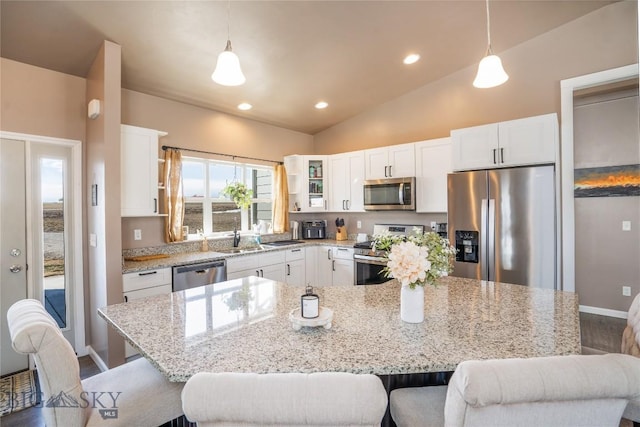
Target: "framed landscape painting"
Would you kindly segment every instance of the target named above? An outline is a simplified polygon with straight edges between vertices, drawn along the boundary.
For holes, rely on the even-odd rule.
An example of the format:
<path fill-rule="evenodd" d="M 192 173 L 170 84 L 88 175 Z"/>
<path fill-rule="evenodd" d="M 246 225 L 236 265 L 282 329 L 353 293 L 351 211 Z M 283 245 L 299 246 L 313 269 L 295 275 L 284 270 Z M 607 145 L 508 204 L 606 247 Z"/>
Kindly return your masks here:
<path fill-rule="evenodd" d="M 581 197 L 611 197 L 640 196 L 640 164 L 630 165 L 614 166 L 578 169 L 574 170 L 574 195 L 576 198 Z"/>

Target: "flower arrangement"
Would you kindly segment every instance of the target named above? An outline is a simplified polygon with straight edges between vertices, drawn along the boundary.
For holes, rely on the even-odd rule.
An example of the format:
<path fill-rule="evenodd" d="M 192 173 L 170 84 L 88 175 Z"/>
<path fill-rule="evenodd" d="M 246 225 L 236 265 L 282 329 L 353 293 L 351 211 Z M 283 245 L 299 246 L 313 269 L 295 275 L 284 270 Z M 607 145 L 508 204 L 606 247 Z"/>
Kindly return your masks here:
<path fill-rule="evenodd" d="M 222 195 L 227 196 L 231 198 L 238 208 L 243 209 L 247 209 L 251 205 L 253 193 L 251 189 L 248 189 L 246 185 L 242 183 L 237 182 L 233 182 L 226 185 L 221 192 Z"/>
<path fill-rule="evenodd" d="M 433 232 L 422 232 L 415 229 L 415 233 L 405 239 L 403 236 L 396 236 L 386 233 L 374 236 L 374 249 L 388 250 L 387 259 L 387 265 L 383 271 L 387 277 L 396 279 L 403 285 L 415 290 L 415 286 L 435 285 L 436 280 L 452 271 L 452 260 L 457 250 L 450 245 L 448 240 Z"/>

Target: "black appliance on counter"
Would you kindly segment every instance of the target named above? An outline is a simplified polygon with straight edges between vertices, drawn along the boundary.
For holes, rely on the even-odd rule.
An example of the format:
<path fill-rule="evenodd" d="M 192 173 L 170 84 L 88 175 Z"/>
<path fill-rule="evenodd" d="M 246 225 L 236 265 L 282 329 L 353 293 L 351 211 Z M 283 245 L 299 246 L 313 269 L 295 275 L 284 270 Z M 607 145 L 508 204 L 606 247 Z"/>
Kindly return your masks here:
<path fill-rule="evenodd" d="M 357 242 L 354 246 L 355 285 L 363 285 L 380 284 L 389 280 L 382 271 L 386 266 L 386 252 L 372 249 L 373 241 Z M 396 235 L 407 236 L 415 233 L 415 227 L 420 232 L 424 232 L 424 225 L 386 224 L 375 224 L 373 232 L 374 235 L 386 232 Z"/>
<path fill-rule="evenodd" d="M 326 239 L 326 234 L 327 220 L 311 220 L 309 221 L 302 221 L 302 239 Z"/>

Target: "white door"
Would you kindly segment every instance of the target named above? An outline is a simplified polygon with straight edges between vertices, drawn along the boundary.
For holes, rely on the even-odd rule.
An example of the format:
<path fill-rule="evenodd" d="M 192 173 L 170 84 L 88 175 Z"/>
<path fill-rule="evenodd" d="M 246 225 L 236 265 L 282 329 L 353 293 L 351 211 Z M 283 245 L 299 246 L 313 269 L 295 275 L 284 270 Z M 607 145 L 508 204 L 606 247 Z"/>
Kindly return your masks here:
<path fill-rule="evenodd" d="M 499 167 L 498 132 L 498 125 L 497 123 L 455 130 L 451 130 L 452 148 L 452 160 L 453 170 L 458 171 Z"/>
<path fill-rule="evenodd" d="M 332 247 L 324 246 L 318 247 L 317 258 L 316 286 L 327 286 L 332 285 L 333 263 L 333 256 Z"/>
<path fill-rule="evenodd" d="M 407 177 L 411 177 L 415 176 L 415 150 L 413 142 L 408 144 L 402 144 L 389 147 L 389 176 L 394 178 Z"/>
<path fill-rule="evenodd" d="M 350 286 L 354 285 L 354 260 L 334 259 L 333 264 L 333 285 L 346 286 Z"/>
<path fill-rule="evenodd" d="M 9 307 L 16 301 L 27 298 L 26 258 L 27 254 L 26 233 L 26 204 L 25 145 L 24 141 L 0 139 L 0 274 L 1 292 L 0 296 L 2 315 L 0 322 L 2 326 L 0 358 L 1 376 L 28 368 L 29 364 L 28 357 L 17 353 L 13 350 L 6 320 L 6 314 Z"/>
<path fill-rule="evenodd" d="M 56 322 L 71 345 L 75 347 L 76 334 L 79 333 L 81 344 L 85 336 L 74 327 L 75 312 L 83 311 L 82 304 L 75 305 L 74 278 L 82 276 L 81 261 L 81 245 L 79 238 L 82 223 L 81 207 L 73 197 L 81 190 L 81 177 L 79 173 L 79 153 L 73 154 L 74 147 L 69 144 L 48 141 L 53 139 L 33 137 L 44 141 L 12 139 L 2 139 L 1 158 L 2 201 L 0 214 L 2 226 L 0 232 L 2 307 L 2 358 L 0 363 L 2 375 L 28 368 L 28 357 L 15 355 L 11 347 L 5 320 L 7 310 L 15 301 L 29 297 L 40 300 Z M 18 365 L 13 362 L 16 356 L 20 361 Z"/>
<path fill-rule="evenodd" d="M 381 148 L 371 149 L 365 150 L 365 173 L 366 179 L 379 179 L 390 178 L 389 170 L 388 147 L 383 147 Z"/>

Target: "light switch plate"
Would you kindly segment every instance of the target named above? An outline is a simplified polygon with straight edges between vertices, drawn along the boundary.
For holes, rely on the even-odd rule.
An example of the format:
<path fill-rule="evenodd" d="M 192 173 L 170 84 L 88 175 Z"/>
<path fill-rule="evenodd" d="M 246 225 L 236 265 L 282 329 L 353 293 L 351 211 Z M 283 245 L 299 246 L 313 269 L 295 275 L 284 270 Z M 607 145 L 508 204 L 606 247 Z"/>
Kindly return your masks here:
<path fill-rule="evenodd" d="M 623 296 L 631 296 L 631 290 L 630 286 L 622 286 L 622 292 Z"/>
<path fill-rule="evenodd" d="M 90 233 L 89 238 L 89 243 L 91 247 L 97 247 L 97 238 L 96 234 Z"/>
<path fill-rule="evenodd" d="M 631 221 L 625 220 L 623 221 L 622 222 L 622 230 L 625 231 L 630 231 L 631 229 Z"/>
<path fill-rule="evenodd" d="M 134 240 L 141 240 L 142 238 L 142 236 L 141 229 L 134 229 Z"/>

